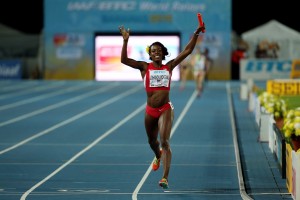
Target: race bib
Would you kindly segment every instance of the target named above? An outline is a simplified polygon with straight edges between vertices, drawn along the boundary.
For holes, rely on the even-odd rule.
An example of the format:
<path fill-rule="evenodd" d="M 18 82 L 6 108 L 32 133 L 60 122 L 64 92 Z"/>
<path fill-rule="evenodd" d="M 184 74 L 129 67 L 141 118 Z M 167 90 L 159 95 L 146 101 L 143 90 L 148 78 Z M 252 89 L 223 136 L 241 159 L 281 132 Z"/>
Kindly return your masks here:
<path fill-rule="evenodd" d="M 150 83 L 149 87 L 168 87 L 169 85 L 169 80 L 170 76 L 169 71 L 165 70 L 150 70 L 149 73 L 149 77 Z"/>

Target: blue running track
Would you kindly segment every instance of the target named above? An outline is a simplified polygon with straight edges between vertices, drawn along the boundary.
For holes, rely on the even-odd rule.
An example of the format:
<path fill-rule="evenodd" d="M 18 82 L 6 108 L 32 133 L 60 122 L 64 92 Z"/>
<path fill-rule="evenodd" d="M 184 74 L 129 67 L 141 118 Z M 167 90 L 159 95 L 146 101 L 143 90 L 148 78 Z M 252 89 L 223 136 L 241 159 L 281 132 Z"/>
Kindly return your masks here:
<path fill-rule="evenodd" d="M 208 81 L 200 98 L 196 97 L 194 82 L 188 82 L 185 90 L 179 91 L 179 82 L 173 82 L 170 96 L 175 109 L 175 117 L 171 137 L 171 147 L 173 154 L 168 190 L 161 189 L 157 184 L 162 175 L 162 168 L 155 172 L 151 171 L 151 165 L 154 155 L 148 144 L 144 127 L 144 112 L 146 96 L 142 82 L 109 82 L 79 81 L 1 80 L 0 85 L 0 200 L 104 200 L 151 200 L 167 199 L 178 200 L 213 200 L 260 199 L 264 200 L 291 199 L 291 195 L 287 191 L 285 180 L 281 178 L 275 160 L 266 143 L 257 142 L 258 130 L 253 114 L 247 110 L 248 103 L 240 99 L 240 82 L 220 81 Z"/>

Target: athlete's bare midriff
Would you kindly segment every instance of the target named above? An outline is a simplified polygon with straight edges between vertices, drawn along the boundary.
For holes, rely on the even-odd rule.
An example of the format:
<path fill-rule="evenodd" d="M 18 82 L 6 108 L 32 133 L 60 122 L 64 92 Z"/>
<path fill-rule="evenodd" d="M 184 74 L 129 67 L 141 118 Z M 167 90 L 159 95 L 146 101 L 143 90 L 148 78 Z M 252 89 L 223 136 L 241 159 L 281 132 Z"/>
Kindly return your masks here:
<path fill-rule="evenodd" d="M 147 92 L 147 103 L 150 107 L 157 108 L 162 106 L 170 101 L 169 98 L 169 91 L 165 90 L 155 90 L 157 91 Z"/>

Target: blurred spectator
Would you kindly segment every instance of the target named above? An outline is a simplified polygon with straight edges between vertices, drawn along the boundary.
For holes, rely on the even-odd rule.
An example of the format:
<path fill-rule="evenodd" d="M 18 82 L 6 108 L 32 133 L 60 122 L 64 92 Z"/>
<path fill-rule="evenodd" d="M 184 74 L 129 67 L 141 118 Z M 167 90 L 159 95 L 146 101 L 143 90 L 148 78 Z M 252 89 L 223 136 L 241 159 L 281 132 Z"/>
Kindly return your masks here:
<path fill-rule="evenodd" d="M 271 42 L 271 43 L 266 40 L 263 40 L 257 45 L 255 53 L 256 58 L 278 58 L 278 52 L 280 48 L 277 42 Z"/>
<path fill-rule="evenodd" d="M 231 79 L 234 80 L 239 80 L 240 72 L 240 60 L 244 58 L 248 58 L 247 57 L 248 44 L 245 41 L 241 40 L 240 40 L 238 44 L 237 49 L 236 49 L 232 52 L 231 61 Z"/>
<path fill-rule="evenodd" d="M 271 42 L 270 44 L 269 42 L 268 55 L 270 58 L 278 58 L 278 51 L 280 50 L 279 46 L 277 42 Z"/>
<path fill-rule="evenodd" d="M 259 43 L 256 47 L 255 54 L 256 59 L 257 58 L 266 58 L 270 57 L 268 55 L 268 47 L 269 49 L 268 41 L 264 40 L 260 42 Z"/>

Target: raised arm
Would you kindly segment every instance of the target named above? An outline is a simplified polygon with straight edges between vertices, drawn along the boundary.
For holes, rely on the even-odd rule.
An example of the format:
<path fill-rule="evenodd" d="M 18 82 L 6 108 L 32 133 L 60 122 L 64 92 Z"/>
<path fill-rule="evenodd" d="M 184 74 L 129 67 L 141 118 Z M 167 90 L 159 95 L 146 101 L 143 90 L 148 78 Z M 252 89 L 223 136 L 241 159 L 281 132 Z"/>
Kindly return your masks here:
<path fill-rule="evenodd" d="M 166 64 L 168 65 L 173 69 L 185 59 L 188 55 L 192 53 L 192 52 L 195 47 L 197 40 L 198 37 L 200 32 L 204 32 L 205 28 L 205 26 L 204 22 L 202 27 L 199 23 L 199 25 L 194 33 L 192 37 L 188 43 L 185 47 L 183 51 L 174 59 L 170 61 Z"/>
<path fill-rule="evenodd" d="M 133 68 L 140 69 L 142 71 L 148 63 L 141 61 L 137 61 L 131 58 L 128 58 L 127 51 L 128 42 L 130 33 L 130 29 L 128 27 L 127 31 L 124 27 L 125 26 L 120 26 L 119 28 L 121 35 L 122 33 L 123 39 L 123 44 L 121 54 L 121 63 L 122 63 L 129 66 Z"/>

